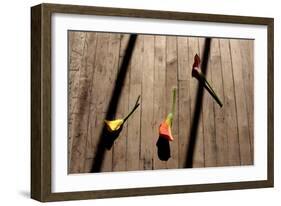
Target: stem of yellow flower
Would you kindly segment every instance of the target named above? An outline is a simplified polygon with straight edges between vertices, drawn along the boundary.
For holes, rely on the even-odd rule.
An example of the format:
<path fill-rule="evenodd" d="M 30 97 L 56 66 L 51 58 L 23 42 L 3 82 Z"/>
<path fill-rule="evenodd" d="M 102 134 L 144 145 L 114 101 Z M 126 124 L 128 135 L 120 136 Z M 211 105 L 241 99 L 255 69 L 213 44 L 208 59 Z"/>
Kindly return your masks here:
<path fill-rule="evenodd" d="M 124 119 L 124 122 L 131 116 L 140 104 L 138 102 L 140 98 L 140 95 L 139 95 L 136 102 L 134 107 L 133 108 L 129 113 Z"/>
<path fill-rule="evenodd" d="M 135 105 L 135 106 L 128 115 L 124 118 L 124 122 L 131 116 L 140 104 L 139 104 Z"/>
<path fill-rule="evenodd" d="M 140 98 L 140 95 L 139 95 L 136 101 L 135 106 L 137 105 Z"/>

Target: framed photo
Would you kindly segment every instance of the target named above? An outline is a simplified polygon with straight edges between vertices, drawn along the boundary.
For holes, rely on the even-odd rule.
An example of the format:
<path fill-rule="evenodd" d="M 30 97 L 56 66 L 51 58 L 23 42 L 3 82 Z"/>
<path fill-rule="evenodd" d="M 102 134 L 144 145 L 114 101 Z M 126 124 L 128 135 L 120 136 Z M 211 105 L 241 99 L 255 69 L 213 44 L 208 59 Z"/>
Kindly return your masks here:
<path fill-rule="evenodd" d="M 32 93 L 31 102 L 31 194 L 32 198 L 43 202 L 52 201 L 179 193 L 273 187 L 274 172 L 273 165 L 273 75 L 273 19 L 269 18 L 174 12 L 48 4 L 41 4 L 31 8 L 31 89 Z"/>

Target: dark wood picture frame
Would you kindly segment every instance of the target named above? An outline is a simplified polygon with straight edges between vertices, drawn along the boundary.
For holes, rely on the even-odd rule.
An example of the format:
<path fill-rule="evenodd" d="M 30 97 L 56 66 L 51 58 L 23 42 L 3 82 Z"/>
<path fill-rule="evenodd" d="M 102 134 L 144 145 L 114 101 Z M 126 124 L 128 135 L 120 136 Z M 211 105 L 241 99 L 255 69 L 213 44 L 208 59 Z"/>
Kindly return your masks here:
<path fill-rule="evenodd" d="M 42 202 L 102 198 L 132 196 L 196 192 L 225 190 L 259 188 L 273 187 L 274 181 L 274 121 L 274 72 L 273 66 L 274 56 L 273 52 L 274 40 L 274 20 L 269 18 L 206 14 L 158 11 L 127 9 L 69 5 L 47 4 L 41 4 L 31 8 L 31 197 Z M 149 18 L 209 22 L 235 23 L 267 26 L 267 51 L 268 55 L 267 64 L 267 74 L 268 86 L 267 91 L 268 115 L 267 120 L 268 124 L 267 137 L 268 144 L 267 151 L 267 180 L 208 184 L 154 187 L 145 188 L 123 189 L 88 191 L 75 192 L 53 193 L 51 190 L 51 125 L 52 118 L 51 111 L 51 42 L 51 17 L 53 13 L 63 13 L 85 15 L 92 15 Z"/>

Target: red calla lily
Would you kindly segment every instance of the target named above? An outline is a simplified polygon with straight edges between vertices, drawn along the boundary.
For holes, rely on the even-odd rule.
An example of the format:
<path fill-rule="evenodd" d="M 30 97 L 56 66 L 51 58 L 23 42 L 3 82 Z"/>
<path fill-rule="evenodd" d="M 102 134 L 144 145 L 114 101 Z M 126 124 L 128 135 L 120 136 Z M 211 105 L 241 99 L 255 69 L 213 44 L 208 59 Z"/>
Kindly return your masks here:
<path fill-rule="evenodd" d="M 194 58 L 194 61 L 192 69 L 192 77 L 195 77 L 198 81 L 202 82 L 204 86 L 207 90 L 209 92 L 219 105 L 221 108 L 223 105 L 219 98 L 207 80 L 205 76 L 200 69 L 200 65 L 201 61 L 200 62 L 200 57 L 196 54 Z"/>

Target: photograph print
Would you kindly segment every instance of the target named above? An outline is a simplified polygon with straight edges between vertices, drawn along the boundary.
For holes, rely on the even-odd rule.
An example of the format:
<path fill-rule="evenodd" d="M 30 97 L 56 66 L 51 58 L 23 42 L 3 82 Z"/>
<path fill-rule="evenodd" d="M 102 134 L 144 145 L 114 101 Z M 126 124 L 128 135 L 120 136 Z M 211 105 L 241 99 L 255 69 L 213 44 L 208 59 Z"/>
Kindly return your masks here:
<path fill-rule="evenodd" d="M 239 166 L 254 165 L 253 115 L 254 111 L 254 61 L 253 57 L 254 45 L 254 39 L 240 39 L 182 36 L 95 32 L 91 31 L 80 31 L 68 30 L 68 174 L 85 173 L 132 171 L 193 168 Z"/>

